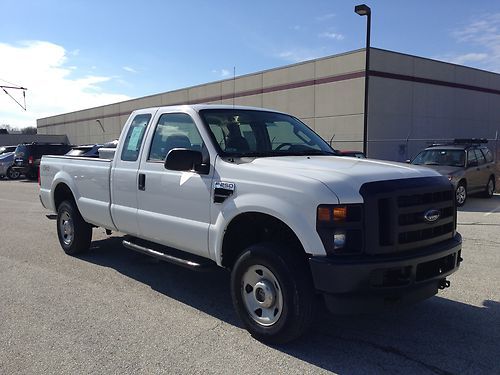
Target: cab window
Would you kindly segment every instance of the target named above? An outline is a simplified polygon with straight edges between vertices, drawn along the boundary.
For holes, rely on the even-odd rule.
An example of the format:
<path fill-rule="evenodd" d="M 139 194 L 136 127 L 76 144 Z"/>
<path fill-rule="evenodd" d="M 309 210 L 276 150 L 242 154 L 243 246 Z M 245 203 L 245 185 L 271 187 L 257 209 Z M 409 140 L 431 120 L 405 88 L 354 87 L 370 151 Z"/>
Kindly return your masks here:
<path fill-rule="evenodd" d="M 151 119 L 151 114 L 140 114 L 135 116 L 128 130 L 124 143 L 121 155 L 121 160 L 126 161 L 137 161 L 145 132 L 150 119 Z"/>
<path fill-rule="evenodd" d="M 195 123 L 189 115 L 184 113 L 171 113 L 161 115 L 155 130 L 151 144 L 148 161 L 164 161 L 169 151 L 175 148 L 184 148 L 194 150 L 202 151 L 203 147 L 203 143 Z"/>

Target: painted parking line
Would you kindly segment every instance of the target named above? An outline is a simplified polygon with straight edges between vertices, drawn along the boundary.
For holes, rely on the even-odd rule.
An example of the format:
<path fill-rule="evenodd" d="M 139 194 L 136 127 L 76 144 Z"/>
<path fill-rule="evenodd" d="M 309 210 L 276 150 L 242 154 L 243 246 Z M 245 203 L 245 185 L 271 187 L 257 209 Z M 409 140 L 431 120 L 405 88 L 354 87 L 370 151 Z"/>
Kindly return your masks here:
<path fill-rule="evenodd" d="M 488 216 L 492 214 L 498 212 L 496 211 L 500 212 L 500 206 L 499 206 L 494 209 L 484 214 L 484 216 Z"/>

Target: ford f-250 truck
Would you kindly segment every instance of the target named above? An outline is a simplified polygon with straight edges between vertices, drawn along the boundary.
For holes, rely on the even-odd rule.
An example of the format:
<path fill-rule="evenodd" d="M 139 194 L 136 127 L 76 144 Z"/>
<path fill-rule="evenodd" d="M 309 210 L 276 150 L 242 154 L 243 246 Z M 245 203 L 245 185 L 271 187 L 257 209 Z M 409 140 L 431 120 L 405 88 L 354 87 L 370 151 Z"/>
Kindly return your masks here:
<path fill-rule="evenodd" d="M 203 269 L 216 265 L 231 270 L 231 293 L 235 309 L 249 332 L 259 340 L 276 343 L 289 341 L 302 334 L 313 318 L 316 302 L 322 298 L 331 312 L 365 311 L 396 304 L 407 304 L 430 297 L 449 285 L 446 277 L 457 270 L 461 261 L 461 236 L 456 231 L 456 212 L 453 188 L 448 179 L 427 168 L 375 160 L 341 157 L 320 137 L 295 117 L 270 110 L 235 106 L 189 105 L 143 109 L 133 112 L 124 127 L 113 160 L 58 156 L 43 156 L 40 173 L 40 196 L 43 206 L 57 213 L 57 234 L 63 250 L 72 256 L 86 251 L 91 243 L 93 226 L 126 234 L 123 241 L 125 247 L 193 269 Z"/>

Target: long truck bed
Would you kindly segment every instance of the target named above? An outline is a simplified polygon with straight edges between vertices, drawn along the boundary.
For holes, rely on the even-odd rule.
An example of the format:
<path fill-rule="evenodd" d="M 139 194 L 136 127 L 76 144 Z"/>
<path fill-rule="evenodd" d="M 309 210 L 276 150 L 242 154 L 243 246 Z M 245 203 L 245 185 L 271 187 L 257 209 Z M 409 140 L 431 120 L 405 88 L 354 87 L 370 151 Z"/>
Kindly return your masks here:
<path fill-rule="evenodd" d="M 116 230 L 111 214 L 111 193 L 110 186 L 111 160 L 107 159 L 61 156 L 43 156 L 42 163 L 44 178 L 41 179 L 40 194 L 40 198 L 43 206 L 55 212 L 53 195 L 59 182 L 63 181 L 67 184 L 71 184 L 74 186 L 69 186 L 74 194 L 78 207 L 83 218 L 89 223 L 109 229 Z"/>

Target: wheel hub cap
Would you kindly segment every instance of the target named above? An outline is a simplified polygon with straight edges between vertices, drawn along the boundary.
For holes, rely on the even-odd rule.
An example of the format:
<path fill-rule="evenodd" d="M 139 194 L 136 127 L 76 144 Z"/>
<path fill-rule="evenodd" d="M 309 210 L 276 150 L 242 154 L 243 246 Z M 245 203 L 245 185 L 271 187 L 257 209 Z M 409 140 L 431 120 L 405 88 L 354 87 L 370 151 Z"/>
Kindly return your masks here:
<path fill-rule="evenodd" d="M 64 212 L 61 216 L 59 224 L 60 226 L 60 230 L 63 242 L 67 245 L 70 245 L 72 242 L 74 233 L 73 224 L 72 220 L 70 216 L 67 212 Z"/>
<path fill-rule="evenodd" d="M 261 265 L 254 265 L 249 267 L 242 277 L 242 287 L 241 292 L 244 306 L 248 314 L 254 321 L 263 326 L 270 326 L 277 322 L 282 313 L 283 307 L 283 298 L 282 291 L 276 276 L 266 267 Z"/>
<path fill-rule="evenodd" d="M 275 300 L 275 292 L 274 288 L 268 280 L 262 280 L 257 283 L 254 288 L 254 296 L 256 300 L 262 307 L 267 308 L 271 307 Z"/>

